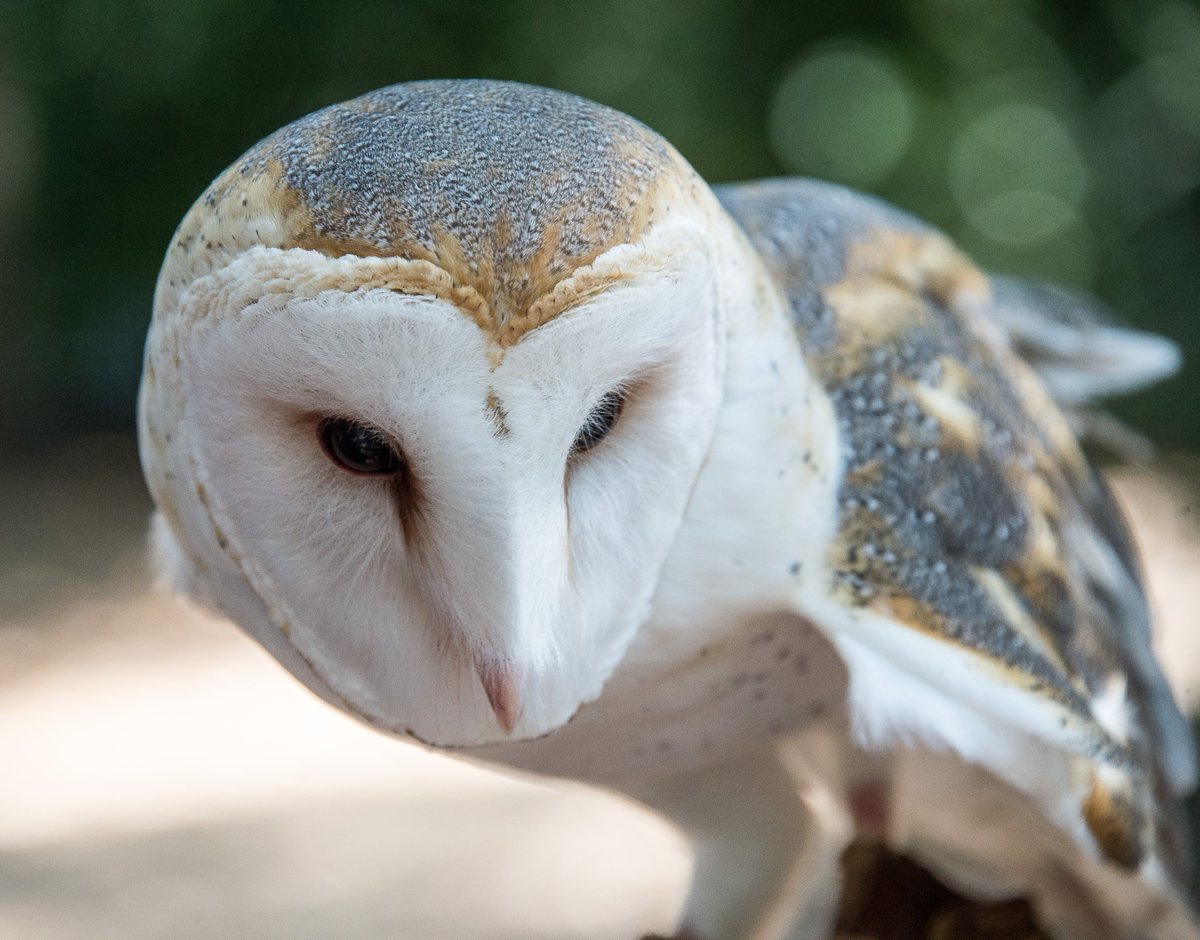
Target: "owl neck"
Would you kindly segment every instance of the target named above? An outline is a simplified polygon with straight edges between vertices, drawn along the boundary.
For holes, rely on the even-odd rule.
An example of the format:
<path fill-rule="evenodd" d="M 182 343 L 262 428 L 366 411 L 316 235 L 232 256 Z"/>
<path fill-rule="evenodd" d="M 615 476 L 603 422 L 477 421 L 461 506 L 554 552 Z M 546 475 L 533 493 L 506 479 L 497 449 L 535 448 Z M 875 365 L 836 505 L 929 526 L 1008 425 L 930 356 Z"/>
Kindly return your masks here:
<path fill-rule="evenodd" d="M 652 617 L 640 635 L 639 644 L 665 642 L 683 647 L 706 644 L 709 632 L 727 633 L 731 622 L 773 611 L 795 611 L 805 595 L 824 591 L 825 550 L 834 532 L 840 458 L 836 418 L 825 390 L 809 375 L 794 327 L 782 302 L 761 273 L 758 282 L 740 294 L 760 301 L 733 307 L 726 322 L 727 358 L 724 395 L 710 456 L 701 472 L 654 599 Z"/>

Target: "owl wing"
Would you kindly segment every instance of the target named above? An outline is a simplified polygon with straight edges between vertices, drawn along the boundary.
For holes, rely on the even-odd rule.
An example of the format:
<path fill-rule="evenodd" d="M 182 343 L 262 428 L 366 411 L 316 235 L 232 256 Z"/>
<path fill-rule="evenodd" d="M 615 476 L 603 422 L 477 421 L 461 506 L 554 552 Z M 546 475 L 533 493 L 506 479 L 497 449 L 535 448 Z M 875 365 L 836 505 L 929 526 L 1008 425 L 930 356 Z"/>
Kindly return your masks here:
<path fill-rule="evenodd" d="M 1142 462 L 1153 456 L 1154 448 L 1148 439 L 1096 406 L 1097 399 L 1134 391 L 1175 373 L 1182 362 L 1178 346 L 1166 338 L 1123 326 L 1111 312 L 1093 300 L 1058 287 L 993 275 L 991 279 L 992 299 L 987 316 L 1004 330 L 1014 351 L 1034 369 L 1079 436 L 1122 457 Z"/>
<path fill-rule="evenodd" d="M 990 675 L 1054 721 L 1056 739 L 1101 768 L 1082 815 L 1106 856 L 1132 869 L 1151 851 L 1180 873 L 1185 865 L 1173 796 L 1192 787 L 1197 771 L 1192 739 L 1151 651 L 1147 610 L 1131 538 L 1103 479 L 1083 454 L 1071 426 L 1052 396 L 1069 405 L 1148 381 L 1175 366 L 1168 343 L 1106 323 L 1062 292 L 985 275 L 935 231 L 888 205 L 835 186 L 804 180 L 775 180 L 718 189 L 718 197 L 749 239 L 791 313 L 810 371 L 830 396 L 842 437 L 844 461 L 834 539 L 829 552 L 830 592 L 846 607 L 886 621 L 889 631 L 914 631 L 986 662 Z M 994 717 L 1013 721 L 1004 704 L 992 704 Z M 1119 348 L 1132 333 L 1139 342 Z"/>
<path fill-rule="evenodd" d="M 1163 337 L 1131 328 L 1121 323 L 1113 313 L 1098 302 L 1054 285 L 1024 281 L 1004 276 L 991 275 L 992 299 L 988 312 L 989 318 L 1004 330 L 1014 351 L 1033 367 L 1051 395 L 1063 407 L 1082 406 L 1108 396 L 1129 393 L 1172 375 L 1182 363 L 1178 345 Z"/>

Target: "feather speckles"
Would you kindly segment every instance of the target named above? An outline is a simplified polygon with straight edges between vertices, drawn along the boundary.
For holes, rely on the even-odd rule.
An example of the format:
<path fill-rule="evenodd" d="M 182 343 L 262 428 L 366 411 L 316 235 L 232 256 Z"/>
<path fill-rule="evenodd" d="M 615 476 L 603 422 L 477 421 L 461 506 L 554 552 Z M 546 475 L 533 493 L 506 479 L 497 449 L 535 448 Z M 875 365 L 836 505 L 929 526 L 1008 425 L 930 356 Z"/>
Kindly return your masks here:
<path fill-rule="evenodd" d="M 692 172 L 666 142 L 629 117 L 590 102 L 528 86 L 490 82 L 433 82 L 389 87 L 309 115 L 263 140 L 216 181 L 179 226 L 167 281 L 170 288 L 220 266 L 252 245 L 313 250 L 333 258 L 349 255 L 423 262 L 449 281 L 444 291 L 504 347 L 567 308 L 578 293 L 555 290 L 612 248 L 637 241 L 660 220 L 670 196 L 695 184 Z"/>
<path fill-rule="evenodd" d="M 798 183 L 786 195 L 777 185 L 732 191 L 727 201 L 738 219 L 764 246 L 788 292 L 812 370 L 824 382 L 838 418 L 844 462 L 839 508 L 839 533 L 830 550 L 831 573 L 850 604 L 872 607 L 995 657 L 1072 698 L 1079 686 L 1060 666 L 1072 639 L 1062 635 L 1063 607 L 1073 600 L 1054 588 L 1062 585 L 1061 517 L 1087 480 L 1077 481 L 1058 468 L 1083 466 L 1077 447 L 1037 410 L 1042 401 L 1026 391 L 1022 365 L 996 348 L 956 306 L 960 298 L 986 294 L 986 279 L 940 236 L 886 207 L 814 184 Z M 837 258 L 826 244 L 818 267 L 794 254 L 837 216 L 842 252 Z M 791 229 L 794 237 L 778 245 L 767 241 L 763 232 Z"/>
<path fill-rule="evenodd" d="M 508 437 L 511 433 L 508 423 L 508 414 L 494 390 L 489 390 L 484 407 L 485 413 L 494 427 L 494 435 L 501 438 Z"/>

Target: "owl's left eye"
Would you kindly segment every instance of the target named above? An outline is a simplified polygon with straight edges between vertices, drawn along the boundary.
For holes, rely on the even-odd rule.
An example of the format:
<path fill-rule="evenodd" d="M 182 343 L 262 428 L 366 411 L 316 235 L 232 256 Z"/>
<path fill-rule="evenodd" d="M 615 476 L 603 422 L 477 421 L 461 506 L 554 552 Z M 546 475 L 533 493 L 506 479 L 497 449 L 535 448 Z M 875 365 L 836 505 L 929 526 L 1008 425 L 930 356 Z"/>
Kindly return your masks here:
<path fill-rule="evenodd" d="M 572 446 L 572 453 L 576 454 L 588 451 L 599 444 L 611 431 L 623 410 L 625 402 L 625 389 L 617 388 L 605 394 L 596 405 L 577 434 Z"/>
<path fill-rule="evenodd" d="M 317 426 L 318 437 L 327 456 L 343 470 L 360 475 L 392 475 L 400 472 L 404 465 L 403 458 L 381 431 L 369 425 L 343 418 L 325 418 Z"/>

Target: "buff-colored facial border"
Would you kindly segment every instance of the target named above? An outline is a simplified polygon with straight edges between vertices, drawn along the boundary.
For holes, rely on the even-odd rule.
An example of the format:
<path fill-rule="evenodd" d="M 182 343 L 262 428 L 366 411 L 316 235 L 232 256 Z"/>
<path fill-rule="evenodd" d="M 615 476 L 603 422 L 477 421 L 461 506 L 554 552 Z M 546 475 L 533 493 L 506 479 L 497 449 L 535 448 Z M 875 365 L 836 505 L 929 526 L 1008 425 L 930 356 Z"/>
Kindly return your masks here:
<path fill-rule="evenodd" d="M 536 300 L 518 318 L 498 323 L 490 316 L 486 300 L 468 285 L 457 284 L 449 272 L 426 260 L 348 256 L 328 259 L 309 249 L 254 247 L 237 256 L 222 268 L 198 278 L 179 294 L 172 312 L 181 327 L 199 326 L 212 318 L 231 316 L 273 294 L 285 299 L 316 296 L 329 290 L 347 293 L 377 290 L 444 300 L 477 325 L 487 338 L 497 365 L 507 349 L 535 329 L 576 308 L 598 294 L 644 275 L 650 275 L 680 265 L 688 252 L 706 250 L 679 228 L 660 228 L 636 244 L 615 246 L 591 264 L 577 269 Z"/>

